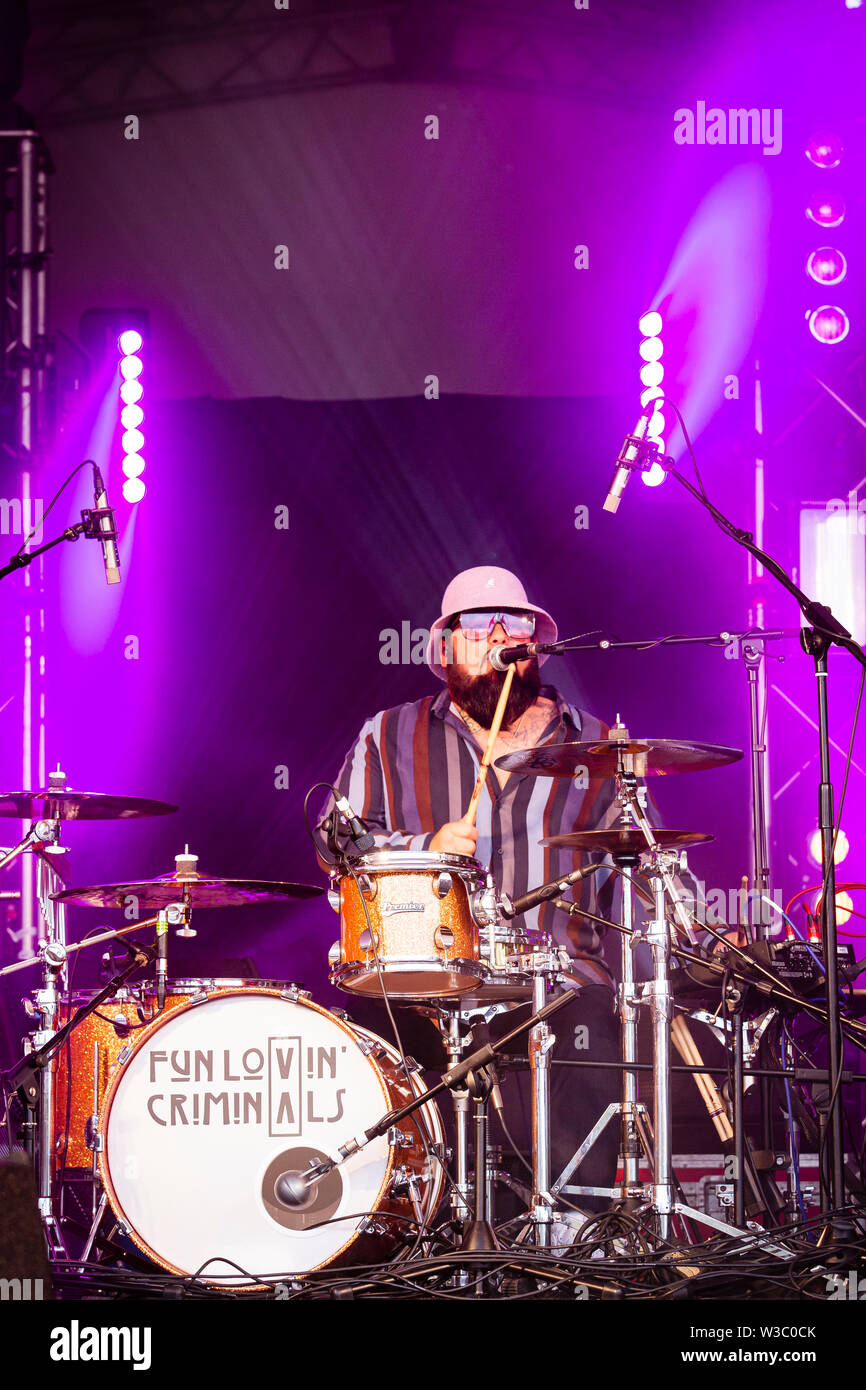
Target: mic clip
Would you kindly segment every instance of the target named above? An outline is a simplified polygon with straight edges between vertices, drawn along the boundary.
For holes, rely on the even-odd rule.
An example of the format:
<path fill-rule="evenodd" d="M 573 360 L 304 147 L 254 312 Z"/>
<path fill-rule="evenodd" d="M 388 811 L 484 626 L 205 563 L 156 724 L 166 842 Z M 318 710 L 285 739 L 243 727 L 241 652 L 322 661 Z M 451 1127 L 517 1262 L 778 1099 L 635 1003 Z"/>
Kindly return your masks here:
<path fill-rule="evenodd" d="M 94 508 L 92 509 L 82 509 L 81 514 L 84 527 L 83 533 L 86 538 L 104 541 L 116 540 L 118 536 L 113 508 Z"/>

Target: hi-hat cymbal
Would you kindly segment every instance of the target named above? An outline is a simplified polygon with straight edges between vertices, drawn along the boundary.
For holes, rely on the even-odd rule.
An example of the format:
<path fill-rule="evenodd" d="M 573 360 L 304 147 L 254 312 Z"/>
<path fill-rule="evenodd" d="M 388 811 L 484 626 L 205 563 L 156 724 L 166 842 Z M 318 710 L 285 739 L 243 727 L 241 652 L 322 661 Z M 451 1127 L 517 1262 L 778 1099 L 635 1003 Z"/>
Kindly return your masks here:
<path fill-rule="evenodd" d="M 638 826 L 614 826 L 609 828 L 566 833 L 540 840 L 539 845 L 555 848 L 583 850 L 589 852 L 609 853 L 615 856 L 631 856 L 647 850 L 647 842 Z M 713 834 L 701 832 L 689 832 L 653 827 L 653 833 L 659 846 L 665 850 L 685 848 L 714 840 Z"/>
<path fill-rule="evenodd" d="M 741 750 L 718 745 L 678 740 L 632 740 L 625 741 L 612 740 L 550 744 L 509 754 L 495 760 L 494 767 L 510 772 L 520 772 L 535 776 L 574 776 L 582 773 L 592 779 L 613 778 L 620 769 L 622 759 L 631 759 L 631 766 L 626 768 L 640 778 L 716 768 L 739 760 L 743 755 Z"/>
<path fill-rule="evenodd" d="M 66 889 L 50 896 L 56 901 L 105 909 L 128 907 L 130 897 L 135 899 L 139 907 L 156 911 L 176 902 L 187 901 L 192 908 L 240 906 L 268 902 L 288 902 L 321 896 L 325 890 L 320 886 L 287 882 L 216 878 L 197 874 L 186 875 L 168 874 L 155 879 L 127 883 Z"/>
<path fill-rule="evenodd" d="M 58 790 L 49 788 L 37 791 L 0 793 L 0 818 L 12 818 L 26 820 L 80 820 L 127 819 L 170 814 L 178 810 L 178 806 L 158 800 L 71 790 Z"/>

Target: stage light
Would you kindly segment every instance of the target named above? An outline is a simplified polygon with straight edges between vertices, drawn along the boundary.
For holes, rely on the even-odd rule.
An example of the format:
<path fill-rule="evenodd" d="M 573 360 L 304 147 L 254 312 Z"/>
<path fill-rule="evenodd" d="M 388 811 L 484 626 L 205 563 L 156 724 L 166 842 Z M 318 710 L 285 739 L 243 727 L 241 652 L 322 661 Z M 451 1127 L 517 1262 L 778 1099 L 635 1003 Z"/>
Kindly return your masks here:
<path fill-rule="evenodd" d="M 124 474 L 129 478 L 134 478 L 139 476 L 144 471 L 145 465 L 144 459 L 138 453 L 134 453 L 125 456 L 123 460 L 122 466 Z"/>
<path fill-rule="evenodd" d="M 143 434 L 138 429 L 127 429 L 122 437 L 122 446 L 125 454 L 139 453 L 143 447 L 145 442 Z"/>
<path fill-rule="evenodd" d="M 822 247 L 813 251 L 807 259 L 807 272 L 817 283 L 828 286 L 838 284 L 845 278 L 847 271 L 847 262 L 843 252 L 831 247 Z"/>
<path fill-rule="evenodd" d="M 136 330 L 126 330 L 118 337 L 118 345 L 122 354 L 125 356 L 137 353 L 143 344 L 142 335 Z"/>
<path fill-rule="evenodd" d="M 846 858 L 850 848 L 848 838 L 844 830 L 838 829 L 834 854 L 834 862 L 837 866 Z M 816 829 L 811 836 L 809 844 L 809 855 L 816 864 L 822 864 L 822 838 L 820 829 Z"/>
<path fill-rule="evenodd" d="M 136 378 L 141 374 L 143 367 L 141 359 L 134 355 L 128 355 L 122 358 L 120 365 L 120 373 L 125 380 L 131 380 Z"/>
<path fill-rule="evenodd" d="M 846 208 L 844 200 L 836 190 L 825 190 L 814 195 L 806 207 L 806 215 L 816 224 L 826 228 L 834 228 L 841 224 L 845 216 Z"/>
<path fill-rule="evenodd" d="M 121 414 L 121 423 L 126 428 L 134 428 L 140 425 L 143 421 L 144 417 L 144 413 L 140 406 L 136 404 L 130 404 L 123 407 Z"/>
<path fill-rule="evenodd" d="M 645 363 L 640 372 L 640 379 L 644 386 L 658 386 L 662 381 L 664 374 L 664 370 L 662 364 L 657 361 Z"/>
<path fill-rule="evenodd" d="M 123 485 L 122 490 L 125 500 L 130 503 L 137 503 L 141 501 L 145 495 L 146 490 L 145 485 L 140 477 L 127 478 Z"/>
<path fill-rule="evenodd" d="M 844 509 L 814 506 L 801 508 L 799 526 L 799 582 L 805 591 L 831 608 L 838 621 L 849 629 L 858 643 L 866 642 L 866 538 L 860 529 L 861 516 L 854 498 L 853 508 L 849 499 Z"/>
<path fill-rule="evenodd" d="M 122 401 L 126 404 L 133 404 L 139 401 L 143 393 L 143 387 L 139 380 L 124 380 L 121 385 L 120 390 L 120 394 Z"/>
<path fill-rule="evenodd" d="M 639 349 L 640 355 L 645 362 L 650 363 L 657 362 L 661 357 L 663 353 L 663 346 L 661 340 L 657 337 L 651 337 L 641 342 Z"/>
<path fill-rule="evenodd" d="M 807 144 L 805 152 L 807 158 L 818 167 L 824 169 L 831 169 L 837 167 L 840 163 L 843 151 L 843 146 L 840 137 L 834 133 L 821 132 L 812 136 Z"/>
<path fill-rule="evenodd" d="M 665 470 L 659 463 L 654 463 L 649 471 L 641 474 L 642 480 L 645 485 L 652 487 L 660 485 L 665 479 L 667 475 Z M 663 441 L 658 441 L 663 446 Z"/>
<path fill-rule="evenodd" d="M 658 386 L 654 386 L 648 388 L 641 393 L 640 400 L 643 409 L 654 400 L 664 400 L 664 391 Z"/>
<path fill-rule="evenodd" d="M 814 337 L 820 342 L 827 345 L 835 345 L 843 341 L 847 336 L 850 330 L 850 322 L 844 310 L 837 306 L 825 305 L 811 312 L 808 320 L 810 329 Z"/>
<path fill-rule="evenodd" d="M 656 337 L 660 334 L 662 327 L 662 319 L 660 314 L 656 311 L 650 311 L 642 316 L 639 321 L 638 326 L 642 335 L 647 338 Z"/>
<path fill-rule="evenodd" d="M 648 437 L 655 439 L 658 438 L 665 427 L 665 419 L 661 410 L 655 410 L 651 417 L 647 431 Z"/>

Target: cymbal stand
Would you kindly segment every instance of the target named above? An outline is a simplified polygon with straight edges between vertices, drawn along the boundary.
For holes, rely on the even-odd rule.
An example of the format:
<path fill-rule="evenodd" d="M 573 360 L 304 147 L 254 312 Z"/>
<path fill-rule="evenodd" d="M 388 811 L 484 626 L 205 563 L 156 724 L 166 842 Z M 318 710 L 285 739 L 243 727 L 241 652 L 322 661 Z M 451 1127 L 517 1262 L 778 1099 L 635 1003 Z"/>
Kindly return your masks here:
<path fill-rule="evenodd" d="M 473 1104 L 469 1086 L 464 1085 L 451 1087 L 455 1126 L 454 1171 L 455 1180 L 451 1187 L 450 1202 L 453 1221 L 463 1227 L 472 1219 L 471 1197 L 473 1190 L 473 1183 L 470 1177 L 469 1155 L 470 1147 L 469 1139 Z M 510 1005 L 503 1003 L 466 1000 L 470 1007 L 462 1007 L 459 1000 L 442 1002 L 433 1015 L 441 1034 L 448 1058 L 449 1069 L 457 1065 L 462 1058 L 468 1042 L 461 1029 L 461 1024 L 472 1024 L 473 1020 L 481 1019 L 487 1024 L 498 1014 L 507 1010 Z"/>

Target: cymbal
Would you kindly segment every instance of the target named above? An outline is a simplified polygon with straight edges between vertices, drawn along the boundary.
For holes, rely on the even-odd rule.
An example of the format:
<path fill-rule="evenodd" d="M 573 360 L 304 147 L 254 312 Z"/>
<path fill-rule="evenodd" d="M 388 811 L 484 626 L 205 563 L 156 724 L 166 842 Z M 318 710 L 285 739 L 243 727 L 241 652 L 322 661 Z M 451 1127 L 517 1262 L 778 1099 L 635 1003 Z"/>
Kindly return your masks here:
<path fill-rule="evenodd" d="M 615 856 L 639 854 L 647 849 L 646 841 L 640 829 L 635 826 L 614 826 L 604 829 L 581 831 L 557 835 L 539 841 L 539 845 L 557 848 L 583 850 L 589 852 L 609 853 Z M 653 827 L 654 838 L 662 849 L 679 849 L 701 844 L 714 840 L 713 834 L 701 832 L 689 832 Z"/>
<path fill-rule="evenodd" d="M 573 776 L 583 771 L 591 779 L 612 778 L 617 774 L 620 757 L 627 756 L 633 758 L 633 770 L 637 777 L 660 776 L 683 772 L 708 770 L 739 760 L 743 755 L 741 750 L 718 745 L 678 740 L 632 740 L 626 741 L 608 740 L 593 742 L 577 742 L 546 745 L 509 754 L 495 760 L 494 767 L 511 772 L 521 772 L 535 776 Z"/>
<path fill-rule="evenodd" d="M 187 875 L 168 874 L 155 879 L 118 884 L 66 889 L 50 896 L 56 901 L 105 909 L 127 907 L 130 898 L 135 898 L 139 907 L 157 911 L 175 902 L 188 901 L 192 908 L 241 906 L 267 902 L 288 902 L 321 896 L 325 890 L 320 886 L 287 882 L 216 878 L 197 874 Z"/>
<path fill-rule="evenodd" d="M 39 791 L 0 793 L 0 818 L 12 818 L 26 820 L 78 820 L 128 819 L 170 814 L 178 810 L 178 806 L 158 800 L 75 791 L 70 789 L 59 790 L 48 788 Z"/>

